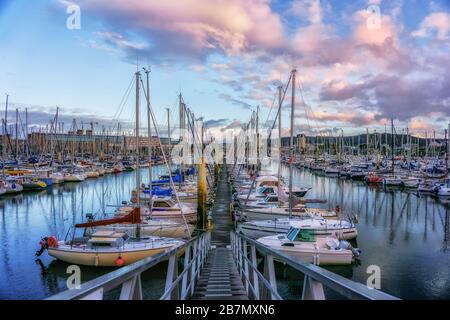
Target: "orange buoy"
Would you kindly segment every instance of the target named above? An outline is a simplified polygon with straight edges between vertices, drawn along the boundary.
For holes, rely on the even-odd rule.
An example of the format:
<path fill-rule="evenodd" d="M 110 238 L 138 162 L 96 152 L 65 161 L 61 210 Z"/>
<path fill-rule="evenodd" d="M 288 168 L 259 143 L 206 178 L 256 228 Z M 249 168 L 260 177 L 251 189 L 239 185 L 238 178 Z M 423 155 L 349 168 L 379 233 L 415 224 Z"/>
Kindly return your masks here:
<path fill-rule="evenodd" d="M 124 265 L 125 265 L 125 261 L 120 255 L 116 260 L 115 262 L 116 266 L 121 267 Z"/>

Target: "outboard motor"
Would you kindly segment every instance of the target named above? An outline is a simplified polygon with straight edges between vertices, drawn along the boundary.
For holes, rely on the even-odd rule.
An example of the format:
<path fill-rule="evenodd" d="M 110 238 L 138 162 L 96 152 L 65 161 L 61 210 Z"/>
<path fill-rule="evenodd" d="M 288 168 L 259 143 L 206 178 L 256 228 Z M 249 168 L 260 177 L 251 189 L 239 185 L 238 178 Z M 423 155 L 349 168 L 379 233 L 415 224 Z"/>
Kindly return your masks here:
<path fill-rule="evenodd" d="M 34 254 L 38 257 L 41 256 L 44 251 L 50 247 L 58 247 L 58 241 L 56 237 L 52 236 L 48 237 L 45 237 L 41 240 L 39 244 L 42 247 Z"/>
<path fill-rule="evenodd" d="M 354 248 L 350 243 L 350 242 L 344 240 L 340 240 L 342 241 L 339 241 L 339 245 L 338 248 L 340 249 L 347 250 L 351 250 L 354 257 L 359 257 L 360 253 L 361 255 L 361 250 L 357 248 Z"/>

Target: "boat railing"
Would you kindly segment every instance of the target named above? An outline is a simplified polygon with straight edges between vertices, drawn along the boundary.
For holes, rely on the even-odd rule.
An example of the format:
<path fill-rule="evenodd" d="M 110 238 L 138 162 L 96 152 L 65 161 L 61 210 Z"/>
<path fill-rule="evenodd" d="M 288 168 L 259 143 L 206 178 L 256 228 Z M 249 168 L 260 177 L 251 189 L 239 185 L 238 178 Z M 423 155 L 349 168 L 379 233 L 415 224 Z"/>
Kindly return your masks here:
<path fill-rule="evenodd" d="M 383 292 L 353 281 L 324 269 L 316 265 L 305 263 L 296 258 L 287 255 L 263 245 L 252 239 L 242 234 L 231 231 L 231 248 L 233 256 L 248 295 L 250 299 L 259 300 L 281 300 L 282 298 L 278 291 L 274 260 L 276 260 L 300 272 L 304 275 L 302 295 L 302 300 L 325 300 L 326 298 L 324 287 L 328 288 L 344 297 L 349 299 L 368 300 L 397 300 L 398 298 Z M 263 258 L 263 273 L 258 268 L 257 251 Z"/>
<path fill-rule="evenodd" d="M 164 261 L 168 261 L 167 272 L 164 292 L 160 299 L 163 300 L 182 300 L 189 299 L 194 292 L 195 285 L 199 278 L 201 269 L 205 265 L 206 259 L 211 248 L 211 236 L 209 232 L 205 232 L 196 237 L 168 250 L 126 266 L 82 284 L 77 288 L 67 290 L 47 298 L 47 300 L 103 300 L 106 293 L 120 287 L 120 293 L 119 300 L 143 300 L 141 274 Z M 178 272 L 178 259 L 182 256 L 183 262 L 183 269 L 181 273 Z"/>

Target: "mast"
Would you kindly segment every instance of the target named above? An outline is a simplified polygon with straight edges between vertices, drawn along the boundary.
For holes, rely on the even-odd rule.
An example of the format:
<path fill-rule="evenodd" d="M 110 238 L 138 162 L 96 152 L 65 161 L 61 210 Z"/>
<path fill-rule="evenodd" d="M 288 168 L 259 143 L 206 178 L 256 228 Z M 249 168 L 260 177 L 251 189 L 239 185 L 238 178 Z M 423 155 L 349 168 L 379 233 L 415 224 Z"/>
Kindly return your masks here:
<path fill-rule="evenodd" d="M 136 117 L 136 133 L 135 131 L 136 137 L 136 182 L 137 202 L 137 206 L 139 209 L 140 205 L 140 166 L 139 135 L 139 125 L 140 111 L 140 74 L 139 70 L 136 74 L 136 111 L 135 109 Z M 140 226 L 140 221 L 136 225 L 136 236 L 139 240 L 141 231 Z"/>
<path fill-rule="evenodd" d="M 293 197 L 292 188 L 293 190 L 293 151 L 294 141 L 293 136 L 294 132 L 294 119 L 295 99 L 296 73 L 296 69 L 292 70 L 292 88 L 291 107 L 290 140 L 290 150 L 289 154 L 290 158 L 289 171 L 289 215 L 290 219 L 292 217 Z"/>
<path fill-rule="evenodd" d="M 256 167 L 257 166 L 256 170 L 259 172 L 261 170 L 260 153 L 260 141 L 259 136 L 260 138 L 259 131 L 259 112 L 260 108 L 258 104 L 256 112 L 256 117 L 255 119 L 256 123 L 255 127 L 256 131 L 256 149 L 257 163 Z"/>
<path fill-rule="evenodd" d="M 181 92 L 180 91 L 179 98 L 179 127 L 180 131 L 179 144 L 184 143 L 184 140 L 182 143 L 184 132 L 184 127 L 185 123 L 184 114 L 184 104 L 183 104 Z M 184 178 L 184 163 L 185 162 L 181 161 L 180 167 L 180 176 L 179 185 L 181 188 L 182 181 L 183 176 Z M 184 155 L 185 154 L 181 154 L 182 159 L 183 159 Z M 180 151 L 183 153 L 184 151 L 185 150 Z"/>
<path fill-rule="evenodd" d="M 366 149 L 367 155 L 367 161 L 369 161 L 370 153 L 370 141 L 369 130 L 370 129 L 366 128 L 366 147 L 367 151 Z"/>
<path fill-rule="evenodd" d="M 449 123 L 448 128 L 446 131 L 446 138 L 447 142 L 446 151 L 446 168 L 448 172 L 448 166 L 450 159 L 450 129 L 450 125 Z"/>
<path fill-rule="evenodd" d="M 136 147 L 136 190 L 138 194 L 137 201 L 138 207 L 140 203 L 140 165 L 139 134 L 139 130 L 140 122 L 139 124 L 140 106 L 140 72 L 136 72 L 136 108 L 135 112 L 136 116 L 136 127 L 135 131 Z"/>
<path fill-rule="evenodd" d="M 26 107 L 25 112 L 25 123 L 26 121 L 25 130 L 25 135 L 26 147 L 25 145 L 27 157 L 29 157 L 29 152 L 28 135 L 28 110 Z"/>
<path fill-rule="evenodd" d="M 282 139 L 282 131 L 281 133 L 282 127 L 282 123 L 281 119 L 282 113 L 282 88 L 281 84 L 278 88 L 278 109 L 279 107 L 278 116 L 278 120 L 279 140 L 279 153 L 278 172 L 278 181 L 281 181 L 281 159 Z"/>
<path fill-rule="evenodd" d="M 18 121 L 19 113 L 17 107 L 16 109 L 16 114 L 15 133 L 16 137 L 15 144 L 15 157 L 16 161 L 18 160 L 19 144 L 18 138 L 19 140 L 18 133 L 19 135 L 18 126 Z"/>
<path fill-rule="evenodd" d="M 168 153 L 169 171 L 169 175 L 172 175 L 172 169 L 171 152 L 171 140 L 170 116 L 170 108 L 166 108 L 167 112 L 167 116 L 168 132 Z"/>
<path fill-rule="evenodd" d="M 9 138 L 8 127 L 8 108 L 9 98 L 9 94 L 5 93 L 6 97 L 5 114 L 4 126 L 5 130 L 5 146 L 6 152 L 9 150 L 7 150 Z"/>
<path fill-rule="evenodd" d="M 392 166 L 391 171 L 392 169 L 392 173 L 394 176 L 395 168 L 394 169 L 395 162 L 395 145 L 394 128 L 394 121 L 392 117 L 391 120 L 391 139 L 392 157 Z"/>
<path fill-rule="evenodd" d="M 149 188 L 151 201 L 149 202 L 150 214 L 151 214 L 153 209 L 152 196 L 152 188 L 153 190 L 152 181 L 152 149 L 153 151 L 152 144 L 152 140 L 151 121 L 150 100 L 150 90 L 149 77 L 150 69 L 148 69 L 148 70 L 144 68 L 146 75 L 147 97 L 146 95 L 147 101 L 147 113 L 148 129 L 149 145 L 148 149 L 149 157 Z"/>
<path fill-rule="evenodd" d="M 411 137 L 412 139 L 410 132 L 409 133 L 409 128 L 407 128 L 407 134 L 408 152 L 408 170 L 411 171 L 412 152 L 412 146 Z"/>

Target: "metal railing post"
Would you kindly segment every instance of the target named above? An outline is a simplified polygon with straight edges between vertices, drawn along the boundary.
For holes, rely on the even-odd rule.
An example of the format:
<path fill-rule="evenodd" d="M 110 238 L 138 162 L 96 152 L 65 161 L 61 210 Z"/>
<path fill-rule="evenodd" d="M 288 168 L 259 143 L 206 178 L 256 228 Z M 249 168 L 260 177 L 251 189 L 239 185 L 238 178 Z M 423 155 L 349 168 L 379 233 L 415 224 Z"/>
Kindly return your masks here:
<path fill-rule="evenodd" d="M 240 277 L 242 278 L 242 271 L 243 273 L 242 266 L 243 266 L 242 259 L 242 240 L 239 236 L 238 239 L 238 265 Z"/>
<path fill-rule="evenodd" d="M 191 281 L 191 282 L 195 282 L 197 274 L 196 273 L 198 257 L 198 245 L 197 241 L 194 241 L 193 246 L 193 250 L 192 255 L 193 263 L 191 267 L 190 277 Z M 190 289 L 191 292 L 190 293 L 191 297 L 194 293 L 194 285 L 192 285 Z"/>
<path fill-rule="evenodd" d="M 304 277 L 303 289 L 302 296 L 302 300 L 325 300 L 325 296 L 323 287 L 322 283 L 319 282 L 313 279 L 305 274 Z"/>
<path fill-rule="evenodd" d="M 249 266 L 248 261 L 247 259 L 243 259 L 245 260 L 244 265 L 245 282 L 245 286 L 247 294 L 248 296 L 249 292 L 249 271 Z M 244 257 L 248 258 L 247 245 L 247 243 L 244 239 L 243 244 L 243 253 Z"/>
<path fill-rule="evenodd" d="M 142 300 L 143 298 L 142 294 L 141 279 L 141 274 L 138 274 L 129 280 L 123 283 L 122 286 L 120 295 L 119 300 Z"/>
<path fill-rule="evenodd" d="M 256 247 L 253 245 L 251 245 L 251 261 L 252 263 L 253 285 L 255 297 L 254 298 L 255 300 L 259 300 L 260 299 L 259 284 L 258 276 L 255 270 L 257 270 L 257 264 Z"/>
<path fill-rule="evenodd" d="M 182 280 L 181 293 L 181 297 L 179 297 L 183 300 L 187 298 L 187 284 L 189 275 L 189 271 L 186 269 L 190 268 L 189 263 L 190 265 L 190 257 L 191 249 L 191 245 L 188 245 L 185 250 L 184 263 L 183 269 L 187 271 L 186 272 L 183 276 Z"/>
<path fill-rule="evenodd" d="M 197 255 L 196 272 L 196 278 L 197 280 L 200 276 L 200 271 L 202 264 L 201 255 L 202 251 L 201 244 L 201 239 L 200 237 L 197 241 Z"/>
<path fill-rule="evenodd" d="M 264 275 L 265 277 L 269 282 L 272 288 L 276 293 L 277 291 L 277 286 L 275 270 L 274 265 L 274 260 L 272 255 L 266 255 L 265 259 L 264 270 Z M 271 300 L 275 300 L 275 296 L 271 293 L 270 292 Z"/>
<path fill-rule="evenodd" d="M 178 267 L 177 256 L 177 252 L 176 252 L 170 256 L 168 264 L 166 280 L 165 287 L 165 293 L 169 290 L 171 286 L 174 281 L 178 276 Z M 179 299 L 178 286 L 176 286 L 174 290 L 167 296 L 166 300 L 175 300 Z"/>

